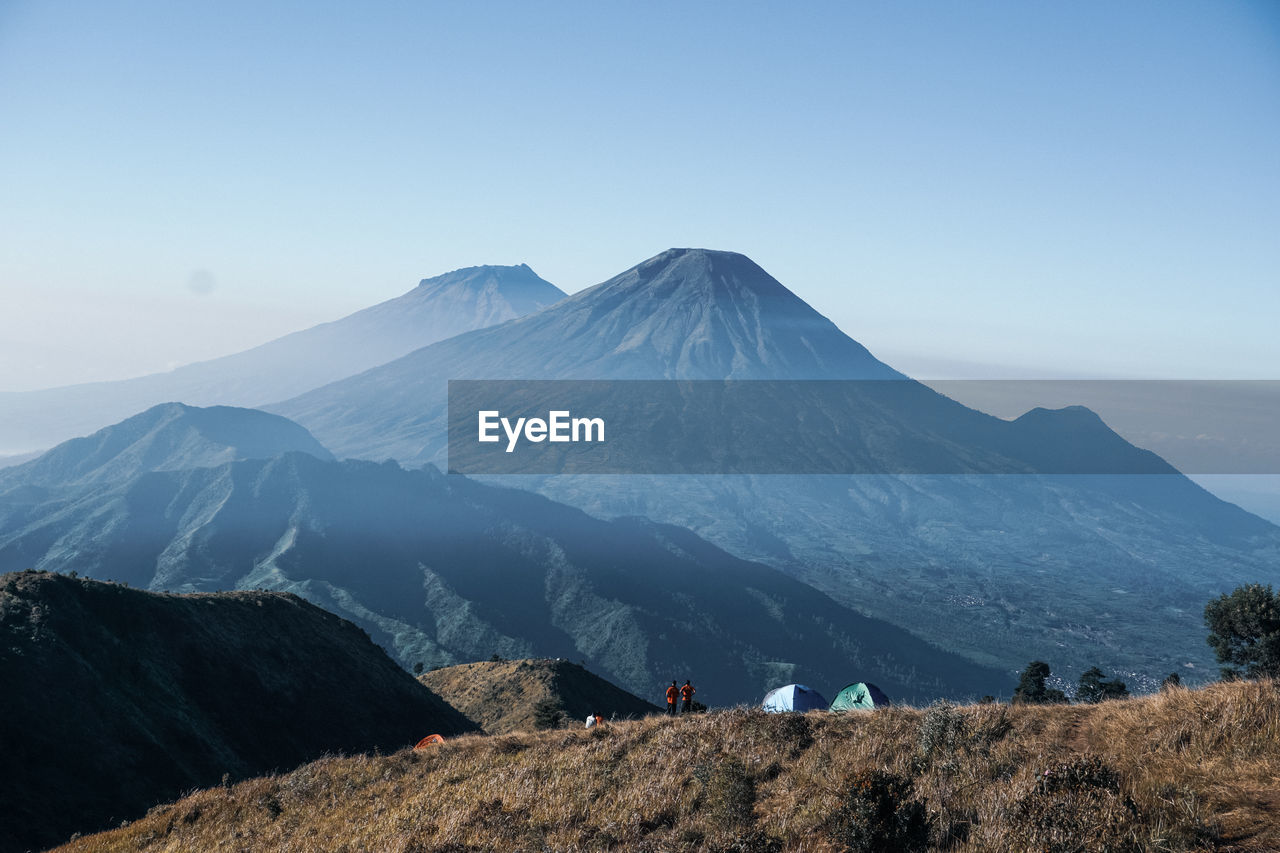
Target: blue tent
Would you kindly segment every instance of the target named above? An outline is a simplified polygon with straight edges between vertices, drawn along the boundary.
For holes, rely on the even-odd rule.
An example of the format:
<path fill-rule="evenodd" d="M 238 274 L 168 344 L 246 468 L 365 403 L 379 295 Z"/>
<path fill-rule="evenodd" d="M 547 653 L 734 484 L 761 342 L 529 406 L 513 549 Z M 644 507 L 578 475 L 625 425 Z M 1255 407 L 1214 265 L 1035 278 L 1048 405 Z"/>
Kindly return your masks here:
<path fill-rule="evenodd" d="M 790 711 L 803 712 L 816 709 L 824 710 L 828 708 L 827 700 L 815 690 L 804 685 L 796 684 L 791 684 L 776 689 L 768 693 L 763 702 L 762 706 L 765 711 L 771 713 L 792 712 Z"/>

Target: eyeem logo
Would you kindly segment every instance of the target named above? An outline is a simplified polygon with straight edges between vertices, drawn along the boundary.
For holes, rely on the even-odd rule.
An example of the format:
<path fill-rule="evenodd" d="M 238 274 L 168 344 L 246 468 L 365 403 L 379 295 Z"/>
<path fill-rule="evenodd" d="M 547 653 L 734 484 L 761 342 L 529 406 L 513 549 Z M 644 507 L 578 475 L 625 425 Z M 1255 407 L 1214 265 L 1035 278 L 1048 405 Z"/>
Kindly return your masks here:
<path fill-rule="evenodd" d="M 1280 381 L 1037 380 L 934 382 L 932 387 L 908 380 L 448 380 L 448 471 L 466 475 L 545 474 L 713 475 L 718 474 L 1067 475 L 1280 474 Z"/>
<path fill-rule="evenodd" d="M 548 412 L 548 419 L 519 417 L 514 424 L 497 410 L 483 410 L 478 412 L 478 441 L 484 443 L 500 442 L 501 436 L 496 433 L 500 426 L 508 441 L 506 453 L 513 452 L 522 434 L 525 440 L 534 443 L 549 441 L 554 443 L 567 442 L 604 442 L 604 423 L 603 418 L 573 418 L 568 410 L 553 410 Z"/>

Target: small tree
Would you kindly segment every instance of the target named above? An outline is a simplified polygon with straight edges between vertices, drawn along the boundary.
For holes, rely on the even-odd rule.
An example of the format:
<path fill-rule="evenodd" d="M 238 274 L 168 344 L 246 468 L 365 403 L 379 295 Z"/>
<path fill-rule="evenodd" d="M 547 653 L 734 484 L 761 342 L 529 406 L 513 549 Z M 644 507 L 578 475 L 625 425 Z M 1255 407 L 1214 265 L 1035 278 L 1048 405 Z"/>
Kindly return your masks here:
<path fill-rule="evenodd" d="M 1161 685 L 1161 689 L 1163 690 L 1177 687 L 1181 685 L 1181 678 L 1178 672 L 1173 672 L 1164 679 Z"/>
<path fill-rule="evenodd" d="M 1041 661 L 1032 661 L 1022 673 L 1018 685 L 1013 694 L 1014 703 L 1043 704 L 1064 703 L 1068 700 L 1062 690 L 1046 688 L 1045 681 L 1051 673 L 1049 665 Z"/>
<path fill-rule="evenodd" d="M 1280 596 L 1274 593 L 1270 585 L 1248 584 L 1210 601 L 1205 607 L 1204 618 L 1210 632 L 1207 641 L 1214 650 L 1218 663 L 1229 664 L 1220 670 L 1224 680 L 1243 676 L 1251 678 L 1280 677 Z"/>
<path fill-rule="evenodd" d="M 415 675 L 421 675 L 424 669 L 424 663 L 420 661 L 415 663 L 413 667 L 413 671 Z"/>
<path fill-rule="evenodd" d="M 1076 698 L 1080 701 L 1093 704 L 1109 699 L 1116 699 L 1126 697 L 1128 693 L 1125 683 L 1118 680 L 1106 681 L 1104 674 L 1096 665 L 1083 673 L 1080 680 Z"/>

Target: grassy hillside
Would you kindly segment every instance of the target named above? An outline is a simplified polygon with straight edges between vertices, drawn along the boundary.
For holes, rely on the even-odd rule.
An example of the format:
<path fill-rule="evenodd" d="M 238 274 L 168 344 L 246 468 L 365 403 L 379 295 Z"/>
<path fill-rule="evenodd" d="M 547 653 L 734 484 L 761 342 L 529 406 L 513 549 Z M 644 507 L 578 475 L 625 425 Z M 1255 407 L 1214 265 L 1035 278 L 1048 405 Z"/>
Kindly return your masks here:
<path fill-rule="evenodd" d="M 563 711 L 569 724 L 583 725 L 587 714 L 599 714 L 607 720 L 637 718 L 660 712 L 659 708 L 591 673 L 581 666 L 565 660 L 535 659 L 531 660 L 479 662 L 448 667 L 420 675 L 419 681 L 493 735 L 535 729 L 534 709 L 541 702 L 550 702 Z"/>
<path fill-rule="evenodd" d="M 162 595 L 102 582 L 28 571 L 0 577 L 0 853 L 47 847 L 73 835 L 117 825 L 192 789 L 288 769 L 330 753 L 397 749 L 430 732 L 462 733 L 477 727 L 401 670 L 356 626 L 292 595 L 273 593 Z"/>
<path fill-rule="evenodd" d="M 969 851 L 1280 850 L 1280 687 L 1267 682 L 1225 684 L 1091 706 L 894 708 L 868 714 L 776 716 L 741 710 L 669 720 L 659 717 L 595 729 L 484 737 L 467 735 L 430 750 L 376 757 L 328 758 L 290 773 L 196 793 L 128 826 L 70 844 L 66 851 L 291 850 L 295 851 L 648 850 L 796 850 L 887 849 L 885 838 L 868 841 L 868 830 L 925 825 L 932 848 Z"/>

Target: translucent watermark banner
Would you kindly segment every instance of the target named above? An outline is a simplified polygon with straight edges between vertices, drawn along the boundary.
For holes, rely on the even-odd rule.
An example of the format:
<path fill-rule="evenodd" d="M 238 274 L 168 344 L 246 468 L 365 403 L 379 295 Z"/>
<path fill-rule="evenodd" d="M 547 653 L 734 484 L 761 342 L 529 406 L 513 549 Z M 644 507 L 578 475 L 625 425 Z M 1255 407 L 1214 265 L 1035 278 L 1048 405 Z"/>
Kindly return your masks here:
<path fill-rule="evenodd" d="M 784 381 L 560 380 L 451 380 L 448 401 L 448 468 L 462 474 L 1093 474 L 1280 474 L 1280 381 L 981 380 L 920 383 L 912 380 Z"/>

